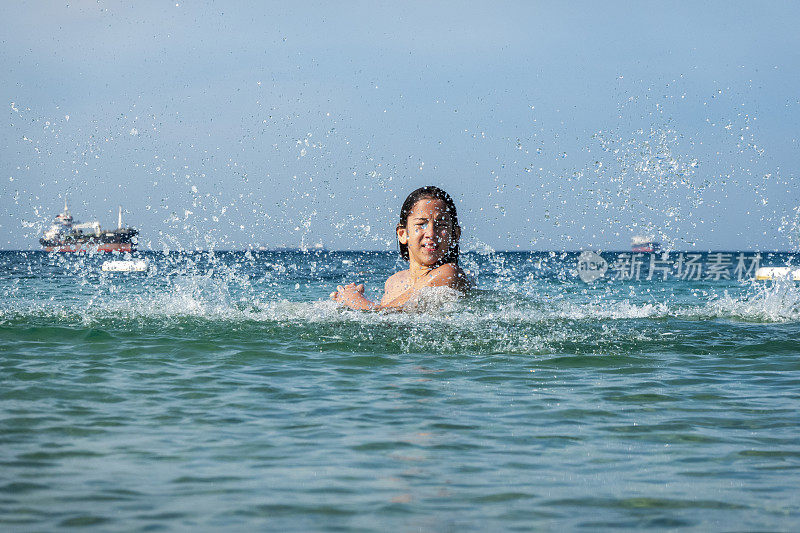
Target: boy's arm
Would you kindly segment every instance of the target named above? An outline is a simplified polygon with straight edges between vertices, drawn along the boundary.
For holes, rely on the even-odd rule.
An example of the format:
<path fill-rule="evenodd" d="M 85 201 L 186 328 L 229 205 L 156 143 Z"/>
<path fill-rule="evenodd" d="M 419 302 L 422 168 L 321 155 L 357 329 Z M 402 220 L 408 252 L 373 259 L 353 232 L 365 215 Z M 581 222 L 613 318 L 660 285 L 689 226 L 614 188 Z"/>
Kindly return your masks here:
<path fill-rule="evenodd" d="M 423 287 L 435 287 L 446 286 L 461 291 L 466 291 L 469 285 L 463 273 L 458 266 L 452 263 L 447 263 L 435 269 L 427 276 L 418 281 L 415 285 L 410 287 L 388 302 L 381 302 L 380 308 L 394 308 L 403 306 L 416 293 Z"/>
<path fill-rule="evenodd" d="M 459 267 L 451 262 L 437 268 L 413 285 L 404 289 L 397 286 L 404 284 L 404 278 L 392 276 L 387 281 L 385 287 L 386 294 L 379 304 L 368 300 L 364 295 L 364 285 L 351 283 L 344 287 L 338 286 L 336 292 L 330 294 L 332 300 L 354 309 L 363 310 L 395 309 L 404 306 L 422 287 L 435 287 L 446 286 L 461 291 L 466 291 L 469 287 L 469 282 Z"/>

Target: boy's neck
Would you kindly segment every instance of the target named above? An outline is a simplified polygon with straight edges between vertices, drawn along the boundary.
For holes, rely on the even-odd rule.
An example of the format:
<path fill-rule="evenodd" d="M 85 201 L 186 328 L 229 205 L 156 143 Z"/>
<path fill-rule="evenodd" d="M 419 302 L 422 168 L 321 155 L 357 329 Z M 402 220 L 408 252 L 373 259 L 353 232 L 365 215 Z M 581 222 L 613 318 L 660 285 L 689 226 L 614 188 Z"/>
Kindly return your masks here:
<path fill-rule="evenodd" d="M 410 263 L 409 273 L 412 280 L 416 280 L 426 275 L 431 272 L 435 268 L 432 266 L 428 266 L 420 264 L 414 263 Z"/>

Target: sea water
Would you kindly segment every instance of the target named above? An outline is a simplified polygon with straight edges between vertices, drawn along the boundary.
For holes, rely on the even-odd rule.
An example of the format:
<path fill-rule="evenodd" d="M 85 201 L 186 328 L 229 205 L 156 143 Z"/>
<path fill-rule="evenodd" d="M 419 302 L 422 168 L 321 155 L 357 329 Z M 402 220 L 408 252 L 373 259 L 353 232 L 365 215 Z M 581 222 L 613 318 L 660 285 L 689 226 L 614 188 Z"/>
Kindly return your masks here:
<path fill-rule="evenodd" d="M 403 312 L 369 313 L 339 308 L 327 298 L 338 283 L 365 282 L 369 297 L 379 298 L 384 279 L 404 265 L 391 253 L 319 252 L 143 253 L 149 267 L 145 273 L 104 273 L 100 267 L 107 256 L 1 252 L 0 271 L 0 530 L 47 531 L 74 528 L 103 531 L 213 530 L 368 531 L 456 531 L 600 529 L 771 530 L 796 531 L 800 526 L 800 287 L 793 281 L 760 282 L 734 273 L 737 253 L 726 254 L 727 275 L 713 275 L 710 253 L 699 257 L 706 269 L 678 275 L 682 259 L 671 253 L 672 266 L 651 276 L 628 269 L 635 254 L 608 255 L 608 273 L 590 284 L 581 280 L 576 253 L 470 253 L 461 258 L 478 288 L 462 299 L 446 290 L 427 293 Z M 798 264 L 796 255 L 770 254 L 760 259 L 762 265 Z"/>

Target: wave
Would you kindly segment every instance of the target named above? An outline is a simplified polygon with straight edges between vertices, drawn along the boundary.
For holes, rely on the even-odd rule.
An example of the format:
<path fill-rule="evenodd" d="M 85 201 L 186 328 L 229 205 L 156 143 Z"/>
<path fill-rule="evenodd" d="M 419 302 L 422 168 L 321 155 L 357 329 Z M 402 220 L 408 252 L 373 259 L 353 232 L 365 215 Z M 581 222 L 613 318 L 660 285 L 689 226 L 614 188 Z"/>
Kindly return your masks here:
<path fill-rule="evenodd" d="M 756 334 L 790 342 L 800 323 L 800 288 L 792 281 L 727 283 L 721 286 L 703 282 L 586 284 L 563 277 L 537 277 L 522 267 L 502 270 L 502 277 L 489 270 L 480 288 L 463 297 L 448 289 L 431 289 L 399 312 L 375 312 L 345 310 L 326 298 L 331 286 L 348 279 L 350 267 L 341 268 L 339 262 L 311 260 L 291 262 L 270 261 L 230 262 L 202 257 L 180 257 L 163 261 L 143 275 L 105 275 L 90 267 L 92 261 L 46 264 L 42 275 L 21 270 L 16 278 L 5 278 L 0 293 L 0 333 L 7 338 L 32 329 L 57 341 L 68 328 L 76 339 L 98 340 L 107 334 L 115 338 L 158 337 L 179 342 L 202 338 L 226 339 L 234 343 L 257 339 L 291 350 L 301 347 L 343 352 L 382 353 L 536 354 L 541 356 L 650 353 L 654 350 L 713 350 L 725 343 L 725 338 L 743 338 L 752 333 L 742 328 L 757 325 Z M 375 299 L 383 271 L 392 266 L 380 257 L 361 261 L 359 271 Z"/>

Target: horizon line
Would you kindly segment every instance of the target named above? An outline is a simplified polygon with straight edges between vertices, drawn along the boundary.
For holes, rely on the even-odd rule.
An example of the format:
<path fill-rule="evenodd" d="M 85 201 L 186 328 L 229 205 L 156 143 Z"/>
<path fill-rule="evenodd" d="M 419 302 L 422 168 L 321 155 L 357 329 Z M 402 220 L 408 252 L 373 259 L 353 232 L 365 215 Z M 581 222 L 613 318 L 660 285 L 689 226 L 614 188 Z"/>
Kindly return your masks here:
<path fill-rule="evenodd" d="M 747 249 L 682 249 L 661 250 L 653 252 L 635 252 L 628 249 L 581 248 L 579 249 L 493 249 L 489 251 L 477 250 L 462 250 L 461 253 L 476 253 L 480 254 L 489 253 L 579 253 L 586 251 L 590 251 L 598 253 L 635 253 L 650 254 L 673 253 L 712 253 L 717 252 L 760 253 L 787 253 L 800 254 L 800 250 L 783 250 L 773 249 L 769 250 Z M 184 253 L 233 252 L 279 253 L 296 252 L 312 254 L 319 253 L 339 253 L 343 252 L 366 253 L 400 253 L 396 250 L 376 249 L 308 249 L 282 247 L 260 249 L 248 248 L 188 249 L 169 249 L 166 253 Z M 10 249 L 0 248 L 0 252 L 34 252 L 62 254 L 88 253 L 86 252 L 50 252 L 40 249 Z M 154 253 L 165 253 L 162 249 L 145 249 L 132 252 L 117 252 L 121 253 L 135 253 L 139 252 Z M 112 254 L 116 252 L 93 252 L 97 254 Z"/>

